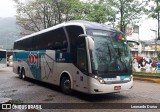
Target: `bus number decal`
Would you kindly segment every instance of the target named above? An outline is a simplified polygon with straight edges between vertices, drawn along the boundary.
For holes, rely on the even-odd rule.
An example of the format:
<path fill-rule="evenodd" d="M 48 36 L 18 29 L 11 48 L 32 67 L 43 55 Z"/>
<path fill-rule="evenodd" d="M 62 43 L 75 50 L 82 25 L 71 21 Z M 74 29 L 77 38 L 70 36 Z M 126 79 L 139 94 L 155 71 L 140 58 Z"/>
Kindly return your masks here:
<path fill-rule="evenodd" d="M 28 59 L 28 63 L 32 65 L 36 65 L 38 68 L 38 56 L 39 58 L 38 54 L 29 54 Z"/>

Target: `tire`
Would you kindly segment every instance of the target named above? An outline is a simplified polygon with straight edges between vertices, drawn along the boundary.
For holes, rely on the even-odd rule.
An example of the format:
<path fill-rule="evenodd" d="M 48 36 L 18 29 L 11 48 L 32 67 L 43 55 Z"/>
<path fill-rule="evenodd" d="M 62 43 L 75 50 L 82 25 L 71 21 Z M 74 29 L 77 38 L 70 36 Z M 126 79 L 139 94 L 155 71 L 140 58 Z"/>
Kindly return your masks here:
<path fill-rule="evenodd" d="M 20 79 L 21 79 L 25 80 L 26 76 L 25 75 L 25 71 L 26 70 L 22 69 L 20 75 L 19 74 Z"/>
<path fill-rule="evenodd" d="M 61 89 L 63 93 L 67 94 L 71 94 L 72 93 L 71 86 L 71 82 L 70 78 L 66 77 L 62 77 L 61 83 L 60 87 L 61 85 Z"/>

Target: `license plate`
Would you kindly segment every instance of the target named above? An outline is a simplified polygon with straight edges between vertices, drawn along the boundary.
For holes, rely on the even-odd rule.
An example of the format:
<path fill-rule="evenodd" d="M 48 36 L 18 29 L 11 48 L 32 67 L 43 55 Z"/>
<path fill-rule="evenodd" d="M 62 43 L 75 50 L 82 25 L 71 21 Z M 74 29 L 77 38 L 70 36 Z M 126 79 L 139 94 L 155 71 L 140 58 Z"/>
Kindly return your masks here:
<path fill-rule="evenodd" d="M 121 86 L 114 86 L 114 90 L 120 90 L 121 88 Z"/>
<path fill-rule="evenodd" d="M 107 81 L 115 81 L 117 79 L 115 78 L 107 78 Z"/>

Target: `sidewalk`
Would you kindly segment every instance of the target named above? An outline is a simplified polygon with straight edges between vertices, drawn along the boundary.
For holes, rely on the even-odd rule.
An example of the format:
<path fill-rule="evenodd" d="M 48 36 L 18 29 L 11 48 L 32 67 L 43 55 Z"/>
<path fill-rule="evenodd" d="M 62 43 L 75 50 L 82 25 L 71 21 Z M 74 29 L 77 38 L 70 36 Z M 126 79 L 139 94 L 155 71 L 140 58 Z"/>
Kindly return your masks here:
<path fill-rule="evenodd" d="M 10 101 L 13 99 L 9 98 L 0 98 L 0 111 L 4 109 L 2 109 L 3 107 L 2 108 L 3 104 L 10 103 Z"/>
<path fill-rule="evenodd" d="M 160 77 L 156 77 L 146 76 L 137 75 L 133 75 L 133 78 L 136 80 L 141 80 L 153 82 L 158 83 L 160 83 Z"/>
<path fill-rule="evenodd" d="M 0 98 L 0 104 L 7 103 L 8 103 L 13 99 L 9 98 Z"/>

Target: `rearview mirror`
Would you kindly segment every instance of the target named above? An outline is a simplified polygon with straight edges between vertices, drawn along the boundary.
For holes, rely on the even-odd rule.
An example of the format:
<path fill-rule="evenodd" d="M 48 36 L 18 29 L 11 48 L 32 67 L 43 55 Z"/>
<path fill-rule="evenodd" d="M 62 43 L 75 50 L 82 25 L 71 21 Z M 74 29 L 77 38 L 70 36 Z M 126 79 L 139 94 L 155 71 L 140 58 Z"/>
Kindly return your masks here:
<path fill-rule="evenodd" d="M 136 41 L 132 40 L 127 40 L 127 43 L 137 43 L 135 44 L 140 45 L 140 43 Z"/>
<path fill-rule="evenodd" d="M 88 46 L 89 50 L 93 51 L 94 49 L 94 41 L 90 36 L 83 34 L 81 34 L 77 37 L 79 38 L 78 41 L 79 41 L 83 38 L 85 38 L 86 43 Z"/>
<path fill-rule="evenodd" d="M 86 37 L 88 44 L 88 46 L 89 50 L 93 51 L 94 49 L 94 40 L 89 36 Z"/>
<path fill-rule="evenodd" d="M 138 54 L 141 54 L 142 50 L 142 44 L 139 42 L 132 40 L 127 40 L 127 43 L 135 43 L 139 46 L 137 46 L 138 50 Z"/>

